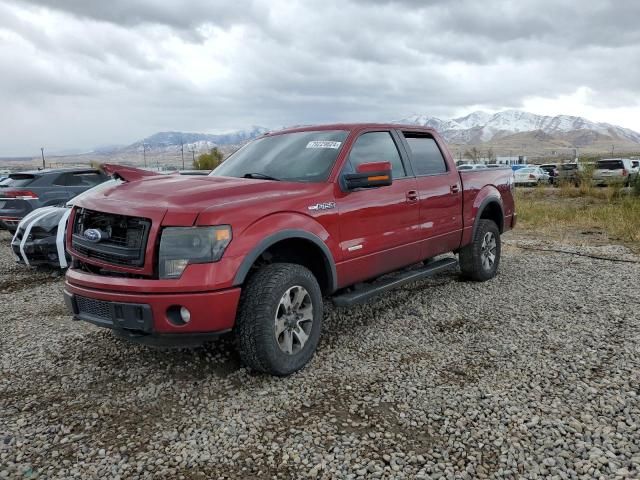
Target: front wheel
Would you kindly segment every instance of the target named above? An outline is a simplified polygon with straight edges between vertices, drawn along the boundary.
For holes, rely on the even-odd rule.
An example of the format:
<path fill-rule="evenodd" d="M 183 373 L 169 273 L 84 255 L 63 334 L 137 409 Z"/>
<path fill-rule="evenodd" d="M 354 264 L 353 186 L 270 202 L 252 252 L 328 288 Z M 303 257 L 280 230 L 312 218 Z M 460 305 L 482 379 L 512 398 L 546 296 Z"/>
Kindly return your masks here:
<path fill-rule="evenodd" d="M 459 257 L 460 268 L 463 276 L 474 281 L 486 281 L 496 276 L 500 261 L 501 249 L 501 240 L 499 228 L 492 220 L 480 219 L 471 243 L 460 250 Z"/>
<path fill-rule="evenodd" d="M 323 309 L 321 290 L 313 274 L 306 268 L 298 264 L 274 263 L 263 267 L 250 277 L 242 292 L 235 330 L 238 345 L 242 362 L 254 370 L 280 376 L 288 375 L 304 367 L 314 355 L 320 337 Z"/>

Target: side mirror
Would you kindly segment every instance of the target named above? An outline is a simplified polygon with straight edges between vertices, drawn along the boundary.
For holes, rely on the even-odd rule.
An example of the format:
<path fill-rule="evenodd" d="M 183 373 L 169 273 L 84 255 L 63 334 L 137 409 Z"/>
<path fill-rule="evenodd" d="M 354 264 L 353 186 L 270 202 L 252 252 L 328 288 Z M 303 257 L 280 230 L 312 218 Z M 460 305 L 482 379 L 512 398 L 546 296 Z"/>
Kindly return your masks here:
<path fill-rule="evenodd" d="M 344 174 L 345 187 L 349 190 L 353 190 L 361 188 L 371 188 L 392 185 L 392 167 L 390 162 L 372 162 L 358 165 L 355 173 Z"/>

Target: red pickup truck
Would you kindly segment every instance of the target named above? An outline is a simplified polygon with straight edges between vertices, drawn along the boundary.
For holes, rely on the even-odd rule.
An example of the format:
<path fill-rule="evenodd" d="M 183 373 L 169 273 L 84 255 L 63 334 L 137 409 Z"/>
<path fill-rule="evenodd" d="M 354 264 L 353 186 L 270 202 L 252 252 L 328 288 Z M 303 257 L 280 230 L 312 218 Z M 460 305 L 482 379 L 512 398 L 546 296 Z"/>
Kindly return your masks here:
<path fill-rule="evenodd" d="M 285 376 L 301 368 L 311 359 L 320 339 L 324 297 L 331 297 L 339 307 L 362 302 L 390 288 L 458 266 L 465 277 L 481 282 L 495 276 L 500 262 L 501 234 L 515 226 L 512 169 L 504 168 L 459 173 L 445 144 L 433 129 L 391 124 L 340 124 L 290 129 L 267 134 L 245 145 L 206 177 L 120 175 L 128 181 L 76 202 L 69 220 L 66 245 L 73 259 L 65 278 L 65 302 L 75 318 L 113 329 L 120 336 L 150 345 L 198 344 L 224 332 L 234 332 L 242 359 L 251 369 Z M 452 256 L 433 259 L 447 252 L 458 253 L 459 262 Z"/>

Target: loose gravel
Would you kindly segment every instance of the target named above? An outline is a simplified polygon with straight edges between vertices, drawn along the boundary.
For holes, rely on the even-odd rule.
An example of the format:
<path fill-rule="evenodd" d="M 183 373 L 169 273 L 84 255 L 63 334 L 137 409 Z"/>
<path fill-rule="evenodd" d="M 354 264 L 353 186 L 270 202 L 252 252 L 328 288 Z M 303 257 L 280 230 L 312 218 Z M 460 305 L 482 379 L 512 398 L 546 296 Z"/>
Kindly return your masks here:
<path fill-rule="evenodd" d="M 328 302 L 319 352 L 306 369 L 286 379 L 254 374 L 242 367 L 228 338 L 196 350 L 160 351 L 124 343 L 105 330 L 69 320 L 62 302 L 62 279 L 14 265 L 6 234 L 1 234 L 0 251 L 0 478 L 425 478 L 640 478 L 640 265 L 554 252 L 518 248 L 518 239 L 507 240 L 499 277 L 487 283 L 462 283 L 453 272 L 407 286 L 369 304 L 351 309 L 335 309 Z M 636 258 L 624 251 L 604 247 L 604 255 Z"/>

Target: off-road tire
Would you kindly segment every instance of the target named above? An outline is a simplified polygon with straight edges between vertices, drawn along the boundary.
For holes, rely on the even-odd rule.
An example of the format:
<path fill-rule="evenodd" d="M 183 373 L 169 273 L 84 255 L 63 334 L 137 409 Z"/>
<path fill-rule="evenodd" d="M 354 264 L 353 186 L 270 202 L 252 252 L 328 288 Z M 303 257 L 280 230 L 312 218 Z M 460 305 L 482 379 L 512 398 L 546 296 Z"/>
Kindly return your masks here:
<path fill-rule="evenodd" d="M 485 219 L 480 219 L 471 243 L 460 250 L 459 255 L 459 262 L 462 275 L 464 278 L 475 281 L 486 281 L 496 276 L 500 262 L 501 250 L 501 242 L 499 229 L 495 222 Z M 491 233 L 495 239 L 496 244 L 495 255 L 495 260 L 489 269 L 483 266 L 482 250 L 483 240 L 488 233 Z"/>
<path fill-rule="evenodd" d="M 235 333 L 238 348 L 242 362 L 253 370 L 279 376 L 286 376 L 304 367 L 312 359 L 319 341 L 323 312 L 323 307 L 321 290 L 316 279 L 310 270 L 301 265 L 288 263 L 274 263 L 262 267 L 249 278 L 242 290 L 236 322 Z M 297 285 L 304 287 L 311 298 L 313 318 L 309 337 L 301 350 L 294 354 L 288 354 L 281 351 L 275 336 L 275 318 L 280 300 L 288 289 Z"/>

